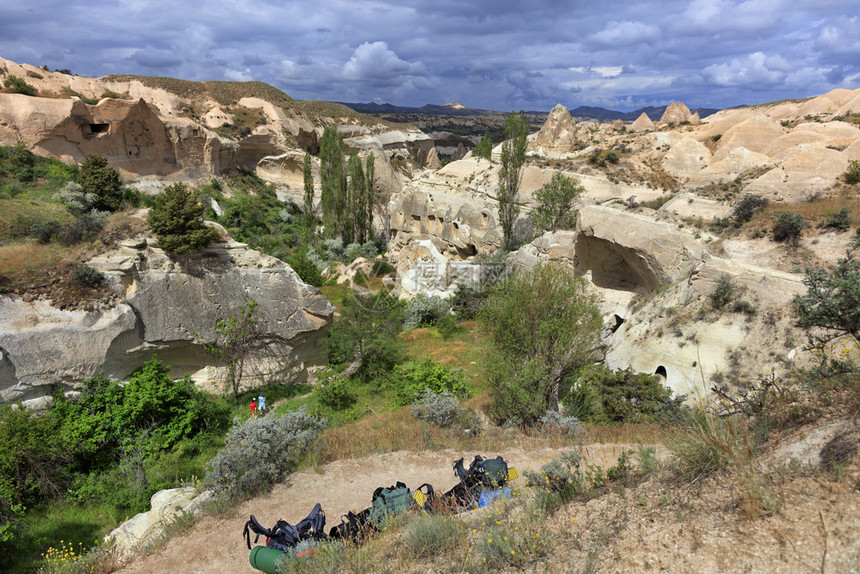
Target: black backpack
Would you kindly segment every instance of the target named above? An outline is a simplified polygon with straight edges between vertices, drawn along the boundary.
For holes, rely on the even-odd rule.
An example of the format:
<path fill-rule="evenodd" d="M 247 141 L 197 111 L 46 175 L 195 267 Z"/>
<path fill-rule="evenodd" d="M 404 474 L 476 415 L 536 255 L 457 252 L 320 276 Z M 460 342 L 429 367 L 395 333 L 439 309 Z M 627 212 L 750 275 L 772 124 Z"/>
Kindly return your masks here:
<path fill-rule="evenodd" d="M 507 482 L 508 472 L 508 465 L 501 456 L 491 459 L 485 459 L 477 454 L 467 470 L 465 467 L 462 458 L 455 462 L 453 467 L 456 474 L 468 490 L 476 494 L 484 490 L 494 490 L 499 488 Z"/>
<path fill-rule="evenodd" d="M 329 537 L 336 540 L 350 540 L 355 541 L 364 538 L 371 532 L 376 530 L 375 526 L 369 522 L 369 517 L 371 508 L 368 508 L 358 513 L 351 511 L 341 517 L 341 523 L 332 527 L 329 533 Z"/>
<path fill-rule="evenodd" d="M 266 547 L 288 552 L 300 542 L 306 540 L 329 540 L 324 530 L 325 526 L 325 513 L 321 510 L 321 506 L 318 502 L 307 517 L 295 525 L 279 519 L 271 529 L 263 528 L 252 514 L 246 523 L 243 532 L 243 536 L 246 540 L 249 549 L 251 549 L 250 532 L 254 532 L 256 536 L 254 541 L 255 545 L 261 536 L 266 536 Z"/>

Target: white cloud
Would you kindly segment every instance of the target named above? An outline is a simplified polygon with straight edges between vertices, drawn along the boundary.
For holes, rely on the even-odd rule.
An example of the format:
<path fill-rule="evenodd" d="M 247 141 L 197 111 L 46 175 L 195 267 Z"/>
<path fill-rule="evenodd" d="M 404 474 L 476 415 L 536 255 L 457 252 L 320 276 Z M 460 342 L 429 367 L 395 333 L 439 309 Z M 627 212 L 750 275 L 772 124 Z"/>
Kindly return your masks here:
<path fill-rule="evenodd" d="M 623 21 L 622 22 L 612 21 L 602 30 L 592 35 L 591 40 L 598 44 L 611 47 L 616 46 L 626 46 L 643 43 L 652 43 L 656 41 L 660 38 L 660 29 L 655 25 L 649 24 L 645 24 L 641 22 Z"/>
<path fill-rule="evenodd" d="M 356 48 L 353 55 L 343 68 L 344 75 L 347 79 L 356 80 L 391 80 L 399 76 L 422 76 L 427 75 L 426 67 L 421 62 L 411 63 L 401 59 L 389 48 L 387 43 L 382 41 L 370 43 L 364 43 Z"/>
<path fill-rule="evenodd" d="M 773 86 L 784 81 L 788 73 L 793 69 L 790 63 L 781 56 L 768 56 L 761 52 L 756 52 L 743 58 L 734 59 L 727 63 L 715 64 L 704 68 L 701 75 L 710 83 L 718 86 L 729 87 L 743 87 L 754 90 Z"/>
<path fill-rule="evenodd" d="M 251 72 L 251 70 L 246 68 L 245 70 L 239 70 L 229 69 L 225 70 L 224 75 L 225 80 L 230 81 L 252 81 L 254 78 Z"/>

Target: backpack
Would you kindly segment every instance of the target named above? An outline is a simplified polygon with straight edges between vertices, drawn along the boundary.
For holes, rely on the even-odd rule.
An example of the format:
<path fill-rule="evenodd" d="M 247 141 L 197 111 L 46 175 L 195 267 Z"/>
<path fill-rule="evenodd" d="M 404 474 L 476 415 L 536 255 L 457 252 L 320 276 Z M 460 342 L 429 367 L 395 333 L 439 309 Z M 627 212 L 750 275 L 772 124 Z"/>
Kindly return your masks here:
<path fill-rule="evenodd" d="M 459 481 L 453 488 L 441 495 L 440 500 L 440 506 L 451 508 L 468 508 L 474 503 L 474 497 L 463 481 Z"/>
<path fill-rule="evenodd" d="M 369 520 L 374 526 L 379 527 L 390 517 L 399 515 L 411 509 L 415 504 L 412 493 L 403 482 L 398 481 L 394 486 L 377 488 L 373 493 L 369 516 Z"/>
<path fill-rule="evenodd" d="M 341 523 L 332 527 L 329 533 L 329 537 L 336 540 L 350 540 L 354 541 L 363 538 L 376 529 L 374 525 L 368 521 L 371 509 L 370 507 L 358 513 L 349 512 L 341 517 Z"/>
<path fill-rule="evenodd" d="M 252 514 L 246 523 L 243 532 L 243 536 L 246 540 L 249 549 L 251 549 L 250 532 L 254 532 L 256 536 L 254 542 L 258 541 L 261 536 L 266 536 L 266 547 L 288 552 L 303 540 L 328 540 L 324 531 L 325 523 L 325 513 L 321 510 L 321 506 L 318 502 L 307 517 L 294 526 L 284 520 L 280 520 L 270 529 L 263 527 Z"/>
<path fill-rule="evenodd" d="M 491 459 L 485 459 L 478 454 L 473 460 L 468 470 L 464 468 L 463 457 L 455 462 L 453 467 L 456 474 L 468 489 L 476 494 L 485 489 L 493 490 L 505 485 L 508 479 L 508 465 L 501 456 Z"/>

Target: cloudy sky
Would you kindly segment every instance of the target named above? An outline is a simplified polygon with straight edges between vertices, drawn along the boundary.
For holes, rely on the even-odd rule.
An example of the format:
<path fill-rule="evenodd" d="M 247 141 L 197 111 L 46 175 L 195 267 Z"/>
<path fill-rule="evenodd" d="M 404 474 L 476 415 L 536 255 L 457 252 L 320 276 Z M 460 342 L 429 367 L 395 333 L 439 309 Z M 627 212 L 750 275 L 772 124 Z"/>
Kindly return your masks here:
<path fill-rule="evenodd" d="M 457 101 L 470 107 L 500 110 L 548 110 L 558 102 L 572 108 L 585 104 L 627 111 L 680 99 L 692 107 L 725 107 L 817 95 L 838 87 L 860 88 L 860 1 L 851 0 L 650 0 L 635 2 L 616 0 L 432 0 L 320 0 L 310 1 L 186 0 L 20 0 L 0 4 L 0 57 L 92 77 L 118 73 L 177 77 L 192 80 L 258 80 L 272 84 L 297 99 L 389 103 L 412 106 Z"/>

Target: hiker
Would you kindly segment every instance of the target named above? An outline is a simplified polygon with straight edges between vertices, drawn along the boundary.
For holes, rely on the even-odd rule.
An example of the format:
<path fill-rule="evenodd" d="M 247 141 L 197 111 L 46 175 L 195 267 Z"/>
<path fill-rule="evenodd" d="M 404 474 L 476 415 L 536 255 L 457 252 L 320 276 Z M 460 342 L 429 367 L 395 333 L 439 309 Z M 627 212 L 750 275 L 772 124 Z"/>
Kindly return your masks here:
<path fill-rule="evenodd" d="M 256 416 L 256 410 L 257 404 L 253 398 L 252 397 L 250 404 L 250 409 L 252 416 Z"/>
<path fill-rule="evenodd" d="M 258 398 L 258 410 L 262 412 L 263 410 L 264 412 L 266 408 L 265 403 L 265 396 L 261 393 Z"/>

